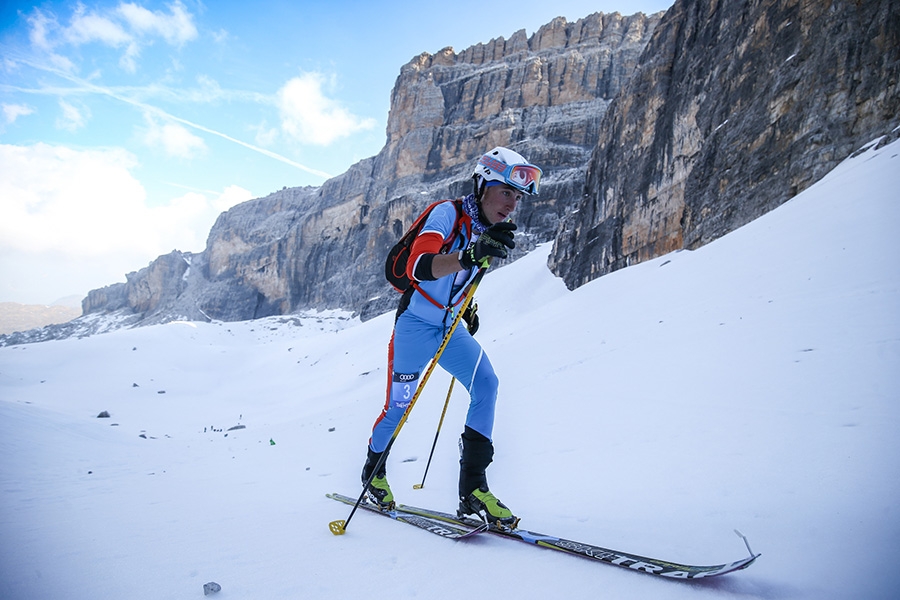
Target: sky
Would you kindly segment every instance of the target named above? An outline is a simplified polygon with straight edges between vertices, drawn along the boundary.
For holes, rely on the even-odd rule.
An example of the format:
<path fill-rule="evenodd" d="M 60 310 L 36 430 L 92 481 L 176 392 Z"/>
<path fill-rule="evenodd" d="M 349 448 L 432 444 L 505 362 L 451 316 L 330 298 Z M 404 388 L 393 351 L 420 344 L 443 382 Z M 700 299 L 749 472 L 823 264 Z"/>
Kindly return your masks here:
<path fill-rule="evenodd" d="M 529 35 L 559 15 L 572 22 L 595 12 L 652 13 L 668 9 L 672 0 L 525 0 L 512 5 L 487 7 L 482 2 L 425 3 L 349 1 L 173 2 L 87 2 L 2 2 L 0 10 L 0 301 L 44 304 L 117 282 L 171 250 L 201 252 L 217 215 L 237 203 L 293 186 L 318 186 L 360 160 L 376 155 L 384 145 L 391 90 L 401 67 L 422 52 L 434 53 L 448 46 L 458 50 L 524 29 Z"/>
<path fill-rule="evenodd" d="M 521 518 L 525 529 L 679 563 L 716 566 L 749 555 L 734 529 L 741 531 L 760 558 L 747 569 L 704 582 L 671 581 L 487 535 L 459 543 L 359 510 L 340 537 L 331 534 L 328 522 L 349 517 L 350 507 L 325 498 L 330 491 L 358 497 L 366 443 L 384 400 L 391 312 L 365 322 L 327 313 L 232 323 L 179 322 L 0 348 L 0 591 L 3 600 L 203 599 L 202 585 L 213 580 L 223 588 L 207 600 L 392 599 L 457 600 L 462 597 L 533 599 L 696 600 L 896 600 L 900 579 L 896 556 L 900 541 L 900 369 L 900 237 L 900 141 L 846 160 L 818 183 L 751 223 L 694 251 L 680 251 L 616 271 L 571 291 L 546 268 L 550 243 L 486 276 L 478 289 L 479 339 L 499 378 L 493 461 L 486 473 L 491 490 Z M 439 367 L 427 383 L 392 449 L 386 471 L 397 502 L 451 512 L 456 507 L 459 438 L 469 403 L 464 387 L 457 384 L 442 418 L 450 377 Z M 429 464 L 438 422 L 442 427 Z"/>

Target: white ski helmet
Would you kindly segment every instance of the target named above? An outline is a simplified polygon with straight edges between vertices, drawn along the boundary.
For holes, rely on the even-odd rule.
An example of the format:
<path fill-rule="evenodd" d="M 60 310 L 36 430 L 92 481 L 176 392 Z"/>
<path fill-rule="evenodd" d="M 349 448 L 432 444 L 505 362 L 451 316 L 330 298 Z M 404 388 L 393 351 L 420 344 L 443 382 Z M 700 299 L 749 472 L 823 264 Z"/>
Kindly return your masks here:
<path fill-rule="evenodd" d="M 484 186 L 487 182 L 494 181 L 506 184 L 529 195 L 538 194 L 542 172 L 540 168 L 531 164 L 521 155 L 507 148 L 501 147 L 496 147 L 483 155 L 478 162 L 472 175 L 475 180 L 476 196 L 480 198 L 483 192 Z"/>

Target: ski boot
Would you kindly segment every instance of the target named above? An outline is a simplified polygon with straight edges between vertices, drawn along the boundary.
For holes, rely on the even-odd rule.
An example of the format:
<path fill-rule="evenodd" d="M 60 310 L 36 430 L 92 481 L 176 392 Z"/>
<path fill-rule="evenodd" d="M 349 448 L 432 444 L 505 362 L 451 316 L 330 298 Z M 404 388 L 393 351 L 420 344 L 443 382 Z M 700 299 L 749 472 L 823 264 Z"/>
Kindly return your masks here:
<path fill-rule="evenodd" d="M 500 529 L 510 529 L 515 528 L 519 520 L 512 512 L 489 491 L 485 471 L 492 460 L 494 450 L 492 442 L 488 438 L 467 426 L 460 439 L 460 451 L 459 508 L 457 512 L 458 516 L 476 515 L 492 527 Z"/>
<path fill-rule="evenodd" d="M 391 490 L 386 478 L 386 470 L 383 462 L 378 472 L 373 477 L 372 473 L 381 458 L 382 453 L 377 453 L 368 448 L 367 459 L 363 469 L 361 478 L 363 486 L 365 486 L 365 494 L 368 501 L 372 503 L 380 509 L 385 511 L 393 509 L 395 505 L 394 498 Z"/>
<path fill-rule="evenodd" d="M 375 476 L 366 488 L 366 496 L 368 500 L 374 504 L 380 509 L 385 511 L 392 510 L 395 504 L 392 492 L 385 476 Z"/>
<path fill-rule="evenodd" d="M 514 515 L 509 508 L 500 501 L 485 485 L 473 491 L 465 497 L 461 498 L 457 515 L 461 518 L 467 515 L 476 515 L 482 520 L 487 522 L 490 527 L 503 530 L 515 529 L 520 519 Z"/>

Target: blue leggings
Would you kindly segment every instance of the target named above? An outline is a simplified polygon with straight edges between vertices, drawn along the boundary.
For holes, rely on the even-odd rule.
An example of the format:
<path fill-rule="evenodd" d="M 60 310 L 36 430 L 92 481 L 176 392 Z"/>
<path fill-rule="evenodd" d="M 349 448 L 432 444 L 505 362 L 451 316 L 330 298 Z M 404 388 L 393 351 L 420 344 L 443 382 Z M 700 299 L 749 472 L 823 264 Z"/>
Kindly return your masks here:
<path fill-rule="evenodd" d="M 389 348 L 389 379 L 386 403 L 373 428 L 370 447 L 374 452 L 381 452 L 385 450 L 395 429 L 414 394 L 419 382 L 419 378 L 440 345 L 446 332 L 446 327 L 425 322 L 415 316 L 408 310 L 400 315 L 395 325 Z M 499 383 L 489 359 L 478 342 L 467 331 L 465 323 L 461 322 L 454 332 L 437 363 L 466 387 L 470 395 L 470 402 L 465 424 L 490 440 L 493 427 L 498 385 Z"/>

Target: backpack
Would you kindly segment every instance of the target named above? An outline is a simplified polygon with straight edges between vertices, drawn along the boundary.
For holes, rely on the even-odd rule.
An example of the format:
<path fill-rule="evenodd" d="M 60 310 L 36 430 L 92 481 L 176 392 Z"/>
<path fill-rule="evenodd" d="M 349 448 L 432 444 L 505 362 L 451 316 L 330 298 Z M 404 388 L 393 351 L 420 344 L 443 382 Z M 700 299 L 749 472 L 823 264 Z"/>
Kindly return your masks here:
<path fill-rule="evenodd" d="M 407 268 L 412 246 L 414 241 L 421 231 L 429 215 L 436 206 L 444 202 L 453 202 L 456 209 L 456 217 L 452 232 L 444 241 L 441 248 L 441 252 L 446 252 L 451 246 L 457 235 L 457 230 L 462 214 L 462 200 L 441 200 L 431 204 L 420 215 L 388 253 L 385 265 L 385 276 L 388 282 L 399 292 L 405 292 L 411 288 L 417 287 L 407 275 Z"/>

